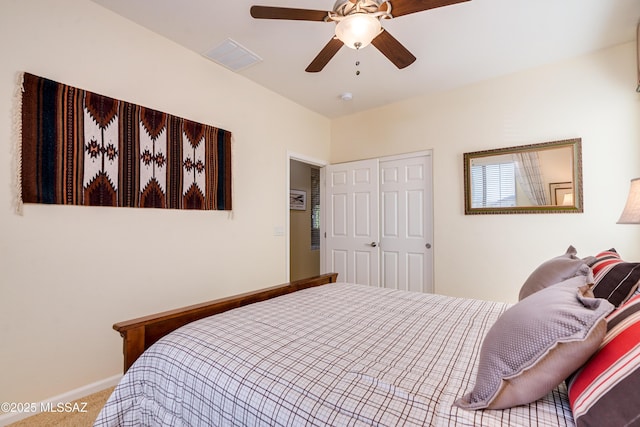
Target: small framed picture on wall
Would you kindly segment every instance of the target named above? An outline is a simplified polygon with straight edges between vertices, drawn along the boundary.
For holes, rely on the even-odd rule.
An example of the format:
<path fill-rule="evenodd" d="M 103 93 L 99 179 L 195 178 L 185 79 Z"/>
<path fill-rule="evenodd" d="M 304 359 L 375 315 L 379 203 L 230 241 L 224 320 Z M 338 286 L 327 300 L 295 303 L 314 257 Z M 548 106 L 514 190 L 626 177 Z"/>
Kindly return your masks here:
<path fill-rule="evenodd" d="M 302 190 L 290 190 L 290 209 L 293 210 L 302 210 L 302 211 L 306 210 L 306 192 Z"/>

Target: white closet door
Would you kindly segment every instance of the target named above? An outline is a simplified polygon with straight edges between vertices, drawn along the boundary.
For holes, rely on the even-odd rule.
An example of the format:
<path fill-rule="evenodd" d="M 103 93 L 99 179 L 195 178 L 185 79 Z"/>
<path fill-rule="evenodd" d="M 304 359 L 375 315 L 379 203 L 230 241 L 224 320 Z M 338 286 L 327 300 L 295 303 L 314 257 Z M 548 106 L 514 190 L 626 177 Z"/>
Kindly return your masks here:
<path fill-rule="evenodd" d="M 375 159 L 326 166 L 326 201 L 327 207 L 323 210 L 326 214 L 326 237 L 325 254 L 326 271 L 338 272 L 338 281 L 343 281 L 379 287 L 379 161 Z"/>
<path fill-rule="evenodd" d="M 380 161 L 381 235 L 380 241 L 381 259 L 381 286 L 391 288 L 422 292 L 433 292 L 432 218 L 431 171 L 431 156 L 422 156 Z"/>

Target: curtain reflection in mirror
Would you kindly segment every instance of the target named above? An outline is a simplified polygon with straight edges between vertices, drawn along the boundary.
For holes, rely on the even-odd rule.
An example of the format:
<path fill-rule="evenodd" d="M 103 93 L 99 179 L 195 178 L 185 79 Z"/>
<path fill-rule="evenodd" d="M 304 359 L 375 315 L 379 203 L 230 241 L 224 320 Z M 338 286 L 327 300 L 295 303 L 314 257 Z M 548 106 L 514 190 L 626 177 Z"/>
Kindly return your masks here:
<path fill-rule="evenodd" d="M 513 157 L 515 161 L 516 169 L 516 176 L 521 187 L 529 199 L 532 206 L 541 206 L 548 205 L 544 178 L 541 171 L 538 153 L 535 151 L 514 153 Z"/>

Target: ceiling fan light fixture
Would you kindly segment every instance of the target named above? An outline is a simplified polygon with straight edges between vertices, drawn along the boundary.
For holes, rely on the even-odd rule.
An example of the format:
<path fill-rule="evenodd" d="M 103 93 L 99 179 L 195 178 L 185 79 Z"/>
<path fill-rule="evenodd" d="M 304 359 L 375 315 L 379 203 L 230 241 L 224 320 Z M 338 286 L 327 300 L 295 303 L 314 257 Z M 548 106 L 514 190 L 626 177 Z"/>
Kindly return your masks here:
<path fill-rule="evenodd" d="M 345 17 L 337 22 L 335 31 L 336 37 L 344 43 L 348 47 L 354 49 L 360 49 L 365 47 L 370 44 L 373 39 L 381 32 L 382 28 L 379 18 L 366 13 L 355 13 Z"/>

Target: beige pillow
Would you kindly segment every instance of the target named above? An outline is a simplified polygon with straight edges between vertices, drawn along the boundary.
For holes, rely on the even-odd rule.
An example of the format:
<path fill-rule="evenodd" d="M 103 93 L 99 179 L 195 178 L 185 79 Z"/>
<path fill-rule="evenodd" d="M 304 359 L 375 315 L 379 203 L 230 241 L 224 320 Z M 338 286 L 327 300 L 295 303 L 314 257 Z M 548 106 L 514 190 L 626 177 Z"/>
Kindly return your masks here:
<path fill-rule="evenodd" d="M 591 259 L 580 259 L 577 255 L 577 251 L 573 246 L 569 246 L 565 254 L 559 256 L 551 259 L 545 262 L 535 269 L 527 279 L 520 290 L 519 297 L 519 301 L 532 294 L 552 285 L 559 283 L 569 278 L 579 275 L 585 276 L 592 275 L 590 267 L 587 264 Z M 594 280 L 590 278 L 591 283 Z"/>
<path fill-rule="evenodd" d="M 594 298 L 587 284 L 586 276 L 578 276 L 544 289 L 519 302 L 504 312 L 488 332 L 482 344 L 476 380 L 472 391 L 455 401 L 455 405 L 465 409 L 503 409 L 532 402 L 544 396 L 587 361 L 600 345 L 606 332 L 606 316 L 615 307 L 605 299 Z"/>

